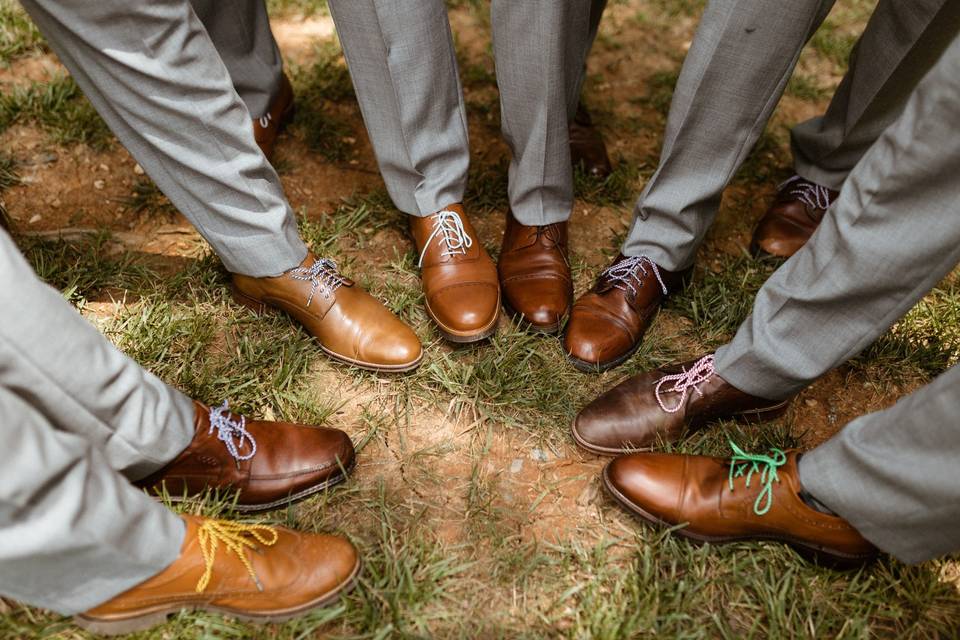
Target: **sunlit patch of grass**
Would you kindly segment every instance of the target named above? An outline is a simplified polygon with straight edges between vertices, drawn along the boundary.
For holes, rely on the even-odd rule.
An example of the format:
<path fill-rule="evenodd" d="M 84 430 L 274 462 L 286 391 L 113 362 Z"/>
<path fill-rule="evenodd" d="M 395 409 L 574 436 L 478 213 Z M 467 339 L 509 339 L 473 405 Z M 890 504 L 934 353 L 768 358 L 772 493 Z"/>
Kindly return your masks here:
<path fill-rule="evenodd" d="M 0 96 L 0 133 L 19 122 L 36 124 L 42 127 L 56 143 L 67 145 L 80 143 L 101 150 L 111 146 L 113 139 L 111 132 L 71 78 L 67 76 L 60 76 L 48 82 L 15 87 Z"/>
<path fill-rule="evenodd" d="M 10 0 L 0 0 L 0 66 L 8 66 L 18 58 L 38 54 L 47 50 L 46 42 L 30 18 L 17 3 Z"/>
<path fill-rule="evenodd" d="M 818 84 L 814 77 L 797 72 L 790 79 L 785 90 L 787 95 L 808 101 L 816 101 L 824 98 L 829 94 L 828 90 Z"/>
<path fill-rule="evenodd" d="M 298 15 L 309 17 L 316 15 L 329 16 L 329 10 L 327 0 L 267 0 L 267 5 L 268 13 L 272 16 L 279 16 Z"/>

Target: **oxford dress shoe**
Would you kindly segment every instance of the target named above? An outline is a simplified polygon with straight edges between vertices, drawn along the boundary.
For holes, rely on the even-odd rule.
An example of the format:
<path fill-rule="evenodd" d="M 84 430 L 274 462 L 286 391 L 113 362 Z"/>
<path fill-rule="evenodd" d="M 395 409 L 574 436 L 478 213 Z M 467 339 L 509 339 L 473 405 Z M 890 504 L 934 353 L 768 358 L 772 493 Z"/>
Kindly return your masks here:
<path fill-rule="evenodd" d="M 569 124 L 568 131 L 572 163 L 574 167 L 581 166 L 588 175 L 598 178 L 607 178 L 612 171 L 612 167 L 604 140 L 600 133 L 593 124 L 591 116 L 581 101 L 577 107 L 575 117 Z"/>
<path fill-rule="evenodd" d="M 780 185 L 776 199 L 761 219 L 754 232 L 751 243 L 751 250 L 754 255 L 766 254 L 784 258 L 788 258 L 801 249 L 812 235 L 822 220 L 827 210 L 840 193 L 795 175 Z"/>
<path fill-rule="evenodd" d="M 495 333 L 499 317 L 500 295 L 496 266 L 480 242 L 461 205 L 453 204 L 429 216 L 410 216 L 410 228 L 419 256 L 421 279 L 426 301 L 426 311 L 436 324 L 441 335 L 448 340 L 457 343 L 470 343 L 485 339 Z"/>
<path fill-rule="evenodd" d="M 786 410 L 790 401 L 774 401 L 752 396 L 730 385 L 715 372 L 712 354 L 697 360 L 665 367 L 631 377 L 599 396 L 579 412 L 572 425 L 572 435 L 577 444 L 590 452 L 602 455 L 615 455 L 629 451 L 649 449 L 659 442 L 675 442 L 688 430 L 698 429 L 716 420 L 728 419 L 746 422 L 766 421 L 781 416 Z"/>
<path fill-rule="evenodd" d="M 508 212 L 498 268 L 504 308 L 512 315 L 522 320 L 535 330 L 547 333 L 557 333 L 571 306 L 573 293 L 567 245 L 567 221 L 541 226 L 527 226 L 520 223 Z"/>
<path fill-rule="evenodd" d="M 295 113 L 295 106 L 292 86 L 285 72 L 281 78 L 281 83 L 277 94 L 273 99 L 267 111 L 263 116 L 253 119 L 253 129 L 256 142 L 268 160 L 272 159 L 278 137 L 285 127 L 292 119 Z"/>
<path fill-rule="evenodd" d="M 766 455 L 750 454 L 733 445 L 733 456 L 727 459 L 721 458 L 653 453 L 636 453 L 616 458 L 607 465 L 603 473 L 603 483 L 613 498 L 625 508 L 650 523 L 675 527 L 676 534 L 701 542 L 721 543 L 743 540 L 773 540 L 787 543 L 816 560 L 838 566 L 855 566 L 876 557 L 877 549 L 843 519 L 812 507 L 803 500 L 797 465 L 798 453 L 775 450 Z"/>
<path fill-rule="evenodd" d="M 280 422 L 254 421 L 230 412 L 227 403 L 213 409 L 195 401 L 195 434 L 189 446 L 164 467 L 136 484 L 157 493 L 166 492 L 174 502 L 200 494 L 208 488 L 238 493 L 236 507 L 237 511 L 248 512 L 275 509 L 314 494 L 343 481 L 355 465 L 355 451 L 349 436 L 337 429 Z"/>
<path fill-rule="evenodd" d="M 350 542 L 341 536 L 302 533 L 282 527 L 238 523 L 184 515 L 186 530 L 179 557 L 163 571 L 101 605 L 76 616 L 74 620 L 78 625 L 97 634 L 114 635 L 143 630 L 166 621 L 168 616 L 183 611 L 204 611 L 221 613 L 246 621 L 265 623 L 285 621 L 331 603 L 353 585 L 360 570 L 360 561 L 356 550 Z"/>
<path fill-rule="evenodd" d="M 310 334 L 317 339 L 322 350 L 336 360 L 365 369 L 381 372 L 405 372 L 416 368 L 422 360 L 422 347 L 415 333 L 380 302 L 339 272 L 336 263 L 327 259 L 319 259 L 308 253 L 301 265 L 278 276 L 257 278 L 236 274 L 232 275 L 232 290 L 235 301 L 259 313 L 271 308 L 282 311 L 299 321 Z"/>
<path fill-rule="evenodd" d="M 574 303 L 564 337 L 564 348 L 573 366 L 582 372 L 600 372 L 617 366 L 625 361 L 636 351 L 645 332 L 668 293 L 680 288 L 685 274 L 667 271 L 646 257 L 626 257 L 621 255 L 600 274 L 593 288 Z"/>

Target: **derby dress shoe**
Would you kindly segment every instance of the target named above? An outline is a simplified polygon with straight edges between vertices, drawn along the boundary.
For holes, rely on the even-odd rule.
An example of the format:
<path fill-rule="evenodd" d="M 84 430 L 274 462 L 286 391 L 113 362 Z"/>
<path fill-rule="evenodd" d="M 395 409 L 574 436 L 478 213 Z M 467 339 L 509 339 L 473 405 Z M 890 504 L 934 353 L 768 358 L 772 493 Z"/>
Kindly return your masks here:
<path fill-rule="evenodd" d="M 616 455 L 624 452 L 652 448 L 658 441 L 671 442 L 678 440 L 686 431 L 700 428 L 713 421 L 724 419 L 752 422 L 774 419 L 786 411 L 789 401 L 774 401 L 752 396 L 733 387 L 715 372 L 712 354 L 698 360 L 665 367 L 632 377 L 604 393 L 581 410 L 573 422 L 572 435 L 577 444 L 590 452 L 602 455 Z"/>
<path fill-rule="evenodd" d="M 541 226 L 526 226 L 518 222 L 509 212 L 498 264 L 498 268 L 504 308 L 512 315 L 518 316 L 535 330 L 547 333 L 557 333 L 571 306 L 573 290 L 567 248 L 567 221 Z"/>
<path fill-rule="evenodd" d="M 570 123 L 568 129 L 572 166 L 581 166 L 588 175 L 598 178 L 606 178 L 613 171 L 605 143 L 599 131 L 594 127 L 591 116 L 581 101 L 577 107 L 575 117 Z"/>
<path fill-rule="evenodd" d="M 573 366 L 582 372 L 599 372 L 615 367 L 627 360 L 639 347 L 641 339 L 668 293 L 680 288 L 685 274 L 670 272 L 661 268 L 647 257 L 626 257 L 621 255 L 600 274 L 594 287 L 574 303 L 564 338 L 564 348 Z"/>
<path fill-rule="evenodd" d="M 213 409 L 195 401 L 195 435 L 188 447 L 163 468 L 136 484 L 159 493 L 165 489 L 173 502 L 199 494 L 208 488 L 238 492 L 236 510 L 243 512 L 270 510 L 289 504 L 342 482 L 355 465 L 354 448 L 348 434 L 336 429 L 279 422 L 253 421 L 230 412 L 227 403 Z"/>
<path fill-rule="evenodd" d="M 235 300 L 259 313 L 270 307 L 283 311 L 301 323 L 308 332 L 317 339 L 322 350 L 336 360 L 362 368 L 380 372 L 404 372 L 416 368 L 422 360 L 422 347 L 415 333 L 381 303 L 339 272 L 335 263 L 327 259 L 318 259 L 309 253 L 301 265 L 278 276 L 257 278 L 236 274 L 232 278 L 232 292 Z"/>
<path fill-rule="evenodd" d="M 774 450 L 768 455 L 748 454 L 732 444 L 734 452 L 730 459 L 654 453 L 637 453 L 619 457 L 609 463 L 603 473 L 604 485 L 616 501 L 633 513 L 651 523 L 676 527 L 675 534 L 703 542 L 721 543 L 742 540 L 772 540 L 785 542 L 820 561 L 841 566 L 855 566 L 876 557 L 877 549 L 843 519 L 811 507 L 801 497 L 802 490 L 797 467 L 798 453 Z"/>
<path fill-rule="evenodd" d="M 360 570 L 360 561 L 356 550 L 348 540 L 339 536 L 302 533 L 282 527 L 238 523 L 184 515 L 186 531 L 179 557 L 163 571 L 101 605 L 76 616 L 73 620 L 80 626 L 97 634 L 118 635 L 146 629 L 166 621 L 168 616 L 184 610 L 217 612 L 250 622 L 282 622 L 331 603 L 352 586 Z"/>
<path fill-rule="evenodd" d="M 751 244 L 753 254 L 758 255 L 762 253 L 784 258 L 788 258 L 801 249 L 814 232 L 822 220 L 827 210 L 835 200 L 839 193 L 795 175 L 780 186 L 776 199 L 760 221 L 754 232 Z"/>
<path fill-rule="evenodd" d="M 268 160 L 272 160 L 273 154 L 278 136 L 292 119 L 295 112 L 294 96 L 291 84 L 285 72 L 281 78 L 281 83 L 277 94 L 272 101 L 266 114 L 253 120 L 253 129 L 256 142 Z"/>
<path fill-rule="evenodd" d="M 499 317 L 500 295 L 496 266 L 481 244 L 461 205 L 453 204 L 438 212 L 424 217 L 410 216 L 410 227 L 419 255 L 419 264 L 428 315 L 433 319 L 444 338 L 455 343 L 470 343 L 485 339 L 495 333 Z"/>

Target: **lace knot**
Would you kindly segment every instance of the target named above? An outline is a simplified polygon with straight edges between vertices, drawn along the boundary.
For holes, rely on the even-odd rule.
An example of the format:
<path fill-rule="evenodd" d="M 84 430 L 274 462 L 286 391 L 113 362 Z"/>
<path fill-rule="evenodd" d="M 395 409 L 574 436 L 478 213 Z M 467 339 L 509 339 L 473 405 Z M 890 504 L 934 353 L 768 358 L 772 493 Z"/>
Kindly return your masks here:
<path fill-rule="evenodd" d="M 210 409 L 209 417 L 210 427 L 207 433 L 212 433 L 216 430 L 218 439 L 223 442 L 230 454 L 237 462 L 250 459 L 256 454 L 257 446 L 255 439 L 245 428 L 246 419 L 242 416 L 233 420 L 229 411 L 229 403 L 225 400 L 220 407 Z M 249 441 L 249 453 L 242 454 L 238 451 Z"/>
<path fill-rule="evenodd" d="M 418 262 L 418 267 L 421 267 L 426 253 L 432 241 L 437 238 L 443 248 L 441 255 L 445 257 L 458 254 L 466 254 L 467 250 L 473 246 L 473 240 L 465 229 L 460 215 L 456 212 L 448 210 L 442 210 L 436 214 L 432 232 L 425 243 Z"/>
<path fill-rule="evenodd" d="M 800 175 L 795 175 L 779 185 L 778 190 L 782 190 L 793 184 L 788 193 L 807 205 L 812 208 L 826 210 L 832 205 L 833 199 L 828 188 L 809 181 L 804 179 Z"/>
<path fill-rule="evenodd" d="M 734 479 L 745 475 L 745 487 L 749 488 L 751 480 L 754 474 L 758 474 L 762 488 L 754 503 L 753 510 L 756 515 L 763 516 L 771 509 L 773 497 L 773 483 L 780 482 L 777 469 L 787 463 L 787 455 L 783 450 L 776 448 L 771 449 L 770 455 L 754 454 L 746 453 L 732 441 L 729 441 L 733 454 L 730 461 L 729 484 L 731 493 L 734 489 Z"/>
<path fill-rule="evenodd" d="M 656 382 L 655 393 L 656 399 L 662 410 L 668 413 L 675 413 L 683 407 L 691 389 L 702 396 L 700 385 L 710 379 L 715 373 L 714 358 L 712 354 L 703 357 L 697 361 L 688 369 L 683 369 L 681 373 L 663 376 Z M 664 401 L 662 393 L 679 393 L 680 396 L 672 407 L 668 407 Z M 664 390 L 664 386 L 672 382 L 673 384 Z"/>
<path fill-rule="evenodd" d="M 635 296 L 643 285 L 641 277 L 653 273 L 661 288 L 664 295 L 669 293 L 656 263 L 646 256 L 630 256 L 621 260 L 601 272 L 601 278 L 606 278 L 614 287 L 626 291 L 630 290 Z"/>
<path fill-rule="evenodd" d="M 221 543 L 240 559 L 259 591 L 265 591 L 246 553 L 247 549 L 258 550 L 258 545 L 271 546 L 278 542 L 279 535 L 275 528 L 266 525 L 248 524 L 210 519 L 203 522 L 198 528 L 197 536 L 200 548 L 205 564 L 205 571 L 196 585 L 196 593 L 202 593 L 209 584 L 213 571 L 216 554 Z"/>
<path fill-rule="evenodd" d="M 310 306 L 318 289 L 322 291 L 323 297 L 328 298 L 338 288 L 346 283 L 346 279 L 339 273 L 337 265 L 334 261 L 324 258 L 316 260 L 310 267 L 297 267 L 289 272 L 293 279 L 309 282 L 311 286 L 311 290 L 307 300 L 306 307 Z"/>

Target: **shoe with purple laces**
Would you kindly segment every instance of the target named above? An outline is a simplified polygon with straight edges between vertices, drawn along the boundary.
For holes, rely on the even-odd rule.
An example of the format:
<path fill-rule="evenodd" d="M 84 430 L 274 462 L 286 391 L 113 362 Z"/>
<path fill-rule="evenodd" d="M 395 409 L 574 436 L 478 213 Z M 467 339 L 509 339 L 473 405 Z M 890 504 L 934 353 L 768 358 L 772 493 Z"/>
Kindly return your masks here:
<path fill-rule="evenodd" d="M 787 259 L 804 246 L 821 222 L 826 212 L 838 196 L 838 192 L 795 175 L 780 185 L 775 200 L 758 224 L 754 232 L 751 245 L 753 255 L 767 254 Z"/>

